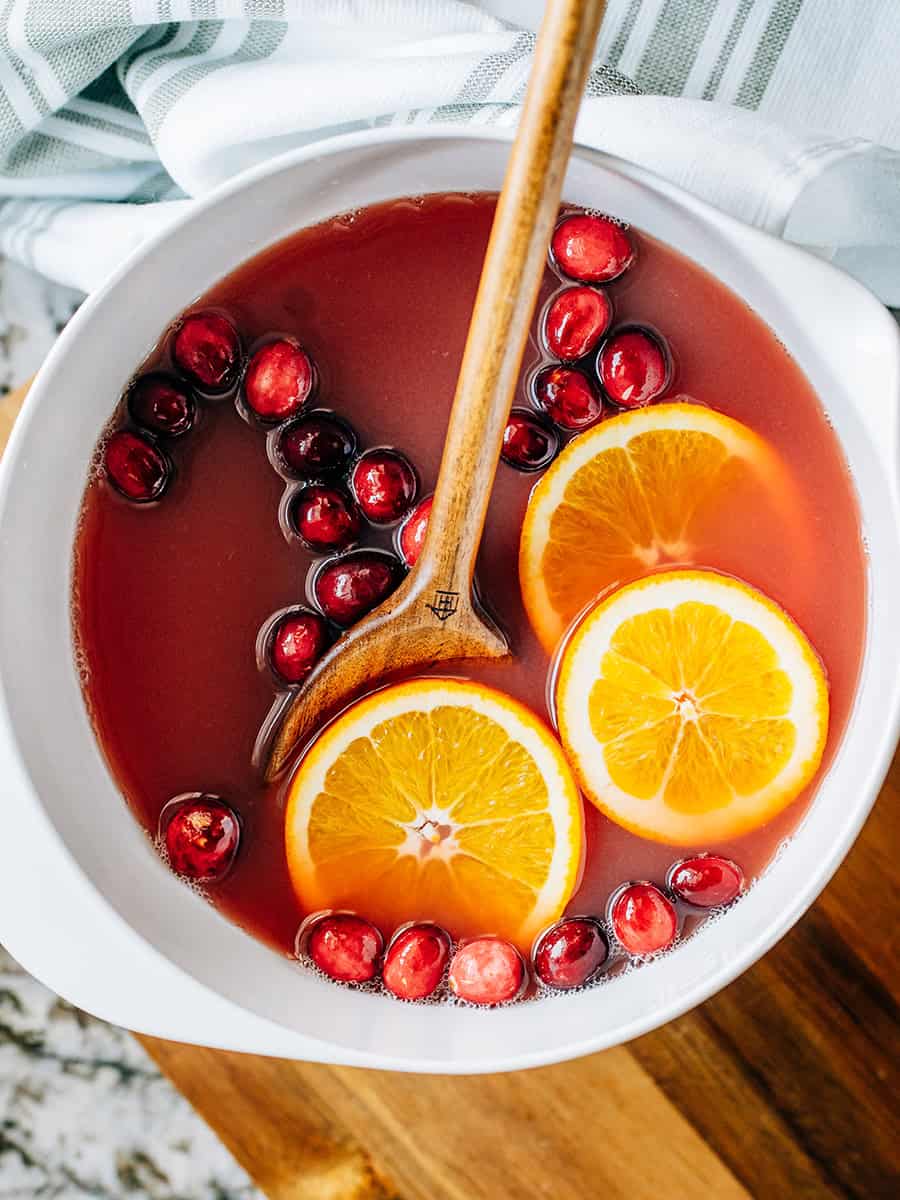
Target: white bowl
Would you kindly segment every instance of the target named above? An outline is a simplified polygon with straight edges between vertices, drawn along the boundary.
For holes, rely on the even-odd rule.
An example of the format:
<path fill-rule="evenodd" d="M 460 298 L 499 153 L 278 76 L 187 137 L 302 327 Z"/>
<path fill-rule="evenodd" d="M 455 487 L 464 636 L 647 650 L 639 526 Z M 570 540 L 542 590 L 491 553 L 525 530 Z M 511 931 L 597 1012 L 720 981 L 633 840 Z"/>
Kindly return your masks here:
<path fill-rule="evenodd" d="M 858 490 L 869 557 L 868 635 L 860 687 L 843 744 L 802 826 L 759 883 L 725 920 L 712 923 L 665 959 L 589 992 L 493 1011 L 397 1004 L 310 978 L 221 917 L 166 870 L 131 815 L 107 769 L 90 728 L 73 657 L 69 610 L 71 550 L 89 459 L 116 397 L 172 317 L 229 270 L 275 240 L 333 214 L 392 197 L 446 190 L 499 189 L 509 137 L 420 130 L 375 130 L 307 148 L 250 172 L 210 197 L 137 254 L 85 303 L 59 340 L 34 384 L 3 461 L 0 488 L 0 782 L 4 803 L 0 856 L 0 938 L 23 966 L 76 1005 L 132 1029 L 177 1040 L 297 1058 L 423 1071 L 462 1072 L 501 1070 L 558 1061 L 622 1042 L 679 1015 L 733 979 L 784 934 L 825 886 L 864 822 L 889 764 L 900 721 L 900 516 L 898 509 L 900 349 L 896 327 L 880 304 L 855 282 L 813 257 L 739 224 L 646 172 L 585 149 L 573 154 L 564 191 L 566 200 L 618 213 L 697 260 L 735 290 L 775 329 L 820 394 L 845 451 Z"/>

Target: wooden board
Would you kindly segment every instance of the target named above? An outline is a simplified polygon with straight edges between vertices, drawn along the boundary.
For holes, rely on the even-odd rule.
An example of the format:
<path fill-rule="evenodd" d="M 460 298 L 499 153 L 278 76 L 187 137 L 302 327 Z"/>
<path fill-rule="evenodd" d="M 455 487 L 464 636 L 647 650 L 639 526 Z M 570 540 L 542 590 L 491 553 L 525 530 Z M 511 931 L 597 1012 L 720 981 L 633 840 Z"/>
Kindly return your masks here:
<path fill-rule="evenodd" d="M 873 815 L 834 881 L 799 925 L 754 968 L 695 1011 L 630 1045 L 561 1066 L 508 1075 L 465 1078 L 409 1076 L 264 1059 L 141 1038 L 148 1051 L 225 1142 L 270 1200 L 492 1200 L 545 1196 L 549 1200 L 677 1200 L 682 1197 L 830 1200 L 841 1197 L 875 1200 L 900 1195 L 900 1143 L 897 1004 L 900 985 L 900 938 L 896 932 L 900 886 L 900 760 L 898 755 Z M 23 391 L 0 400 L 0 448 L 4 444 Z"/>

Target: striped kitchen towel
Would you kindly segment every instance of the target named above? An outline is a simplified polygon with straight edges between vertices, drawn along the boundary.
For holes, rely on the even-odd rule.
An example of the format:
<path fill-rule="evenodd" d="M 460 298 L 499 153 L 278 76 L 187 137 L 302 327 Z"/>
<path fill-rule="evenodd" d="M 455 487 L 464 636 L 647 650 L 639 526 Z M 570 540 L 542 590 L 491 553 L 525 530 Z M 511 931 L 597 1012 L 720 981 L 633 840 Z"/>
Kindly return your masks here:
<path fill-rule="evenodd" d="M 374 125 L 445 122 L 512 125 L 522 98 L 542 4 L 533 0 L 217 0 L 0 0 L 0 247 L 7 254 L 84 291 L 96 285 L 134 246 L 197 197 L 253 163 L 324 136 Z M 580 140 L 647 166 L 746 221 L 816 249 L 861 278 L 890 303 L 900 304 L 900 119 L 896 64 L 900 55 L 900 0 L 610 0 L 577 132 Z"/>

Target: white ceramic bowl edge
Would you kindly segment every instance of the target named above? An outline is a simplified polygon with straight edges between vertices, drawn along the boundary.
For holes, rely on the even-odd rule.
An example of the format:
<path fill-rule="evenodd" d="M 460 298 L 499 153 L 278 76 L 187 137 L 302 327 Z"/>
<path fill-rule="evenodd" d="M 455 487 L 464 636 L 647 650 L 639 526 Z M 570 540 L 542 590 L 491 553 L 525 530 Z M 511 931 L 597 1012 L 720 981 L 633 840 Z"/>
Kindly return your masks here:
<path fill-rule="evenodd" d="M 897 500 L 900 339 L 886 312 L 862 287 L 817 259 L 744 227 L 643 171 L 586 150 L 574 154 L 565 189 L 566 199 L 618 212 L 694 257 L 743 296 L 777 331 L 823 398 L 856 480 L 870 556 L 869 634 L 860 690 L 845 741 L 802 827 L 772 867 L 723 924 L 714 924 L 664 960 L 589 993 L 487 1013 L 455 1008 L 412 1008 L 310 979 L 227 922 L 178 883 L 157 860 L 113 785 L 92 735 L 73 662 L 69 613 L 70 549 L 89 455 L 115 397 L 173 315 L 239 262 L 298 227 L 375 200 L 430 191 L 498 189 L 502 179 L 508 136 L 385 130 L 353 135 L 291 154 L 223 187 L 136 255 L 80 310 L 39 374 L 0 471 L 0 778 L 8 823 L 0 847 L 0 937 L 26 967 L 76 1003 L 113 1021 L 162 1036 L 270 1054 L 416 1070 L 479 1071 L 538 1065 L 613 1045 L 673 1018 L 733 979 L 785 932 L 824 887 L 862 825 L 890 762 L 900 720 L 900 626 L 900 517 Z M 841 347 L 863 348 L 851 367 Z"/>

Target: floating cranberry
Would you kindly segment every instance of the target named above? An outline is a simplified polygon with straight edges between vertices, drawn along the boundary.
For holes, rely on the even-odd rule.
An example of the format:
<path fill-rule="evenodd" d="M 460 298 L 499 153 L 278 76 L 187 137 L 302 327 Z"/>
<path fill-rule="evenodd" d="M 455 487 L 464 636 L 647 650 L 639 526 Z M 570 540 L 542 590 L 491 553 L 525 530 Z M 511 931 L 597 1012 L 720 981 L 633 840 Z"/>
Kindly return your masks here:
<path fill-rule="evenodd" d="M 670 373 L 668 354 L 660 339 L 648 330 L 641 328 L 627 328 L 614 333 L 602 346 L 597 357 L 597 374 L 606 393 L 619 407 L 631 409 L 645 406 L 660 396 L 668 386 Z"/>
<path fill-rule="evenodd" d="M 212 393 L 227 391 L 237 380 L 241 363 L 241 347 L 239 335 L 233 323 L 223 315 L 212 312 L 197 312 L 189 315 L 182 320 L 175 334 L 172 351 L 174 361 L 178 368 L 203 390 Z"/>
<path fill-rule="evenodd" d="M 414 501 L 417 485 L 415 473 L 406 458 L 393 450 L 375 449 L 363 454 L 354 466 L 351 477 L 351 485 L 357 501 L 365 517 L 374 524 L 392 524 L 401 518 L 409 509 Z"/>
<path fill-rule="evenodd" d="M 128 407 L 130 416 L 135 423 L 151 432 L 164 436 L 175 437 L 182 435 L 190 429 L 194 421 L 196 408 L 194 399 L 188 387 L 180 381 L 160 373 L 152 373 L 140 377 L 132 385 L 128 394 Z"/>
<path fill-rule="evenodd" d="M 602 414 L 602 401 L 595 387 L 583 373 L 575 369 L 559 366 L 545 369 L 538 374 L 535 381 L 535 395 L 539 404 L 555 423 L 562 428 L 570 431 L 581 430 L 595 423 Z"/>
<path fill-rule="evenodd" d="M 592 352 L 610 325 L 612 313 L 611 303 L 604 292 L 585 286 L 573 286 L 559 292 L 550 305 L 545 319 L 544 330 L 545 342 L 550 353 L 561 360 L 568 362 L 574 361 Z"/>
<path fill-rule="evenodd" d="M 430 923 L 412 925 L 398 933 L 389 944 L 382 971 L 383 981 L 387 990 L 400 999 L 411 1000 L 422 1000 L 434 993 L 441 981 L 449 957 L 451 944 L 449 935 L 442 928 Z"/>
<path fill-rule="evenodd" d="M 311 485 L 301 490 L 291 503 L 291 520 L 296 531 L 311 550 L 319 552 L 337 551 L 347 548 L 357 539 L 361 525 L 358 509 L 352 499 L 341 489 L 322 485 Z"/>
<path fill-rule="evenodd" d="M 743 872 L 736 862 L 722 856 L 711 854 L 701 854 L 679 861 L 670 869 L 667 881 L 670 890 L 681 900 L 695 907 L 706 909 L 730 903 L 740 895 L 745 885 Z"/>
<path fill-rule="evenodd" d="M 562 272 L 571 278 L 585 282 L 608 282 L 620 276 L 634 261 L 634 249 L 630 236 L 624 227 L 607 217 L 583 213 L 566 217 L 557 226 L 551 240 L 552 257 Z"/>
<path fill-rule="evenodd" d="M 561 990 L 575 988 L 587 983 L 606 961 L 608 956 L 607 940 L 599 921 L 589 917 L 571 917 L 562 919 L 543 934 L 537 945 L 534 955 L 535 973 L 540 981 L 550 987 Z"/>
<path fill-rule="evenodd" d="M 314 370 L 311 360 L 298 343 L 287 337 L 266 343 L 256 350 L 250 359 L 244 378 L 243 393 L 247 405 L 258 418 L 266 422 L 278 422 L 299 414 L 310 395 L 314 381 Z"/>
<path fill-rule="evenodd" d="M 512 409 L 504 433 L 501 455 L 504 461 L 520 470 L 533 471 L 541 469 L 550 463 L 558 450 L 559 440 L 555 431 L 544 424 L 535 414 L 523 409 Z"/>
<path fill-rule="evenodd" d="M 341 474 L 348 468 L 356 448 L 356 435 L 346 423 L 331 415 L 324 413 L 312 413 L 290 422 L 274 435 L 273 453 L 278 467 L 293 477 L 310 480 L 325 479 Z"/>
<path fill-rule="evenodd" d="M 350 913 L 336 913 L 324 916 L 314 922 L 306 943 L 307 953 L 317 967 L 332 979 L 343 982 L 362 983 L 369 981 L 376 975 L 383 946 L 382 936 L 370 922 Z"/>
<path fill-rule="evenodd" d="M 236 856 L 240 839 L 240 824 L 235 812 L 220 797 L 208 794 L 197 794 L 171 800 L 163 809 L 160 820 L 161 832 L 171 866 L 176 873 L 191 880 L 209 882 L 221 879 L 229 870 Z"/>
<path fill-rule="evenodd" d="M 399 533 L 398 542 L 401 555 L 406 565 L 411 568 L 417 561 L 423 546 L 433 503 L 433 496 L 428 496 L 419 502 L 402 524 Z"/>
<path fill-rule="evenodd" d="M 104 449 L 104 459 L 107 476 L 116 489 L 129 500 L 141 503 L 154 500 L 161 496 L 170 478 L 171 470 L 168 460 L 159 448 L 139 434 L 126 430 L 118 430 L 110 436 Z"/>
<path fill-rule="evenodd" d="M 318 613 L 300 609 L 287 613 L 278 620 L 271 634 L 270 647 L 270 658 L 272 667 L 278 676 L 287 684 L 298 684 L 308 675 L 329 644 L 328 627 L 323 617 Z"/>
<path fill-rule="evenodd" d="M 612 898 L 610 906 L 610 919 L 614 933 L 623 947 L 630 955 L 644 957 L 671 947 L 677 935 L 678 923 L 676 912 L 671 900 L 654 884 L 646 882 L 638 882 L 626 885 L 617 891 Z"/>
<path fill-rule="evenodd" d="M 479 1005 L 496 1005 L 515 999 L 523 989 L 525 981 L 525 967 L 521 954 L 510 944 L 492 935 L 474 939 L 464 943 L 457 949 L 450 966 L 448 982 L 453 993 L 460 999 Z"/>
<path fill-rule="evenodd" d="M 316 574 L 313 588 L 316 601 L 327 618 L 343 628 L 349 626 L 383 601 L 394 589 L 400 577 L 400 564 L 394 556 L 379 552 L 360 550 L 327 563 Z"/>

